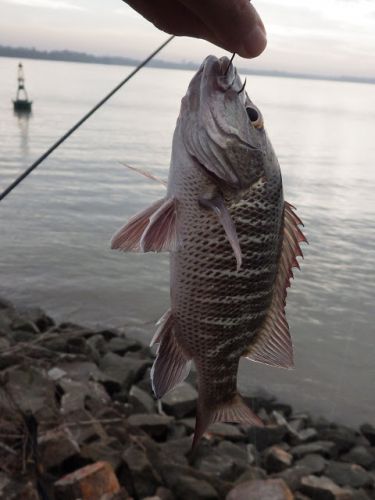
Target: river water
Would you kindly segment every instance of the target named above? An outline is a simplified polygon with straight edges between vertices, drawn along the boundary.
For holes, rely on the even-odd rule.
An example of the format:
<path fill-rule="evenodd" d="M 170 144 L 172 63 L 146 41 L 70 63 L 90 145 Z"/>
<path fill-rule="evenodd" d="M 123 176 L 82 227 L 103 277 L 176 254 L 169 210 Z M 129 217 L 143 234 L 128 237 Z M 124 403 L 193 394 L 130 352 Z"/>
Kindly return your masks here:
<path fill-rule="evenodd" d="M 246 87 L 250 96 L 263 112 L 266 126 L 281 164 L 286 199 L 297 207 L 310 243 L 304 248 L 305 258 L 288 295 L 287 314 L 295 347 L 296 370 L 289 371 L 241 362 L 239 382 L 242 391 L 260 386 L 303 409 L 350 424 L 375 421 L 375 329 L 374 325 L 375 175 L 375 87 L 364 84 L 250 76 Z M 147 341 L 153 333 L 155 323 L 169 304 L 168 255 L 153 255 L 118 254 L 109 249 L 109 241 L 114 231 L 132 215 L 163 195 L 163 187 L 126 169 L 121 161 L 149 170 L 161 177 L 167 177 L 172 135 L 181 99 L 192 76 L 192 72 L 146 68 L 141 72 L 46 161 L 0 205 L 0 293 L 20 305 L 39 305 L 56 317 L 91 325 L 104 324 L 124 327 L 128 333 Z M 25 60 L 26 85 L 33 102 L 33 113 L 29 118 L 13 115 L 11 99 L 15 96 L 17 60 L 0 58 L 0 186 L 1 190 L 130 71 L 125 67 Z"/>

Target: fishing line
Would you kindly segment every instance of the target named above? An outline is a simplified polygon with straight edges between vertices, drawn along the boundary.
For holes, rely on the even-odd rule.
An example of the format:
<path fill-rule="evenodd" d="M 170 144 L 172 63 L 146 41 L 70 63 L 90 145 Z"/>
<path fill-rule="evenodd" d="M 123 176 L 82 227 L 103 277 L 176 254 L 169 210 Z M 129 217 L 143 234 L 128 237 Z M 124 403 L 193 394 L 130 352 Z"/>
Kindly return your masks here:
<path fill-rule="evenodd" d="M 19 184 L 59 146 L 91 116 L 96 111 L 106 102 L 125 84 L 141 69 L 173 39 L 175 35 L 172 35 L 135 68 L 132 72 L 102 99 L 71 128 L 62 136 L 44 153 L 29 167 L 6 188 L 0 195 L 0 201 L 2 200 Z"/>

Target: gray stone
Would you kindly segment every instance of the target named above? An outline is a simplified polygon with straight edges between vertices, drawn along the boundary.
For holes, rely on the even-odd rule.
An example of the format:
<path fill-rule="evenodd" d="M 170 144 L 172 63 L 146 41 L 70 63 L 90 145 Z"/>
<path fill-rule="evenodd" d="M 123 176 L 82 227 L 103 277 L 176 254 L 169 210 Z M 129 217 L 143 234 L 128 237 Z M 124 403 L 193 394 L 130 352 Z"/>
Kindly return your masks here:
<path fill-rule="evenodd" d="M 272 425 L 271 426 L 259 427 L 251 427 L 247 429 L 247 433 L 249 442 L 255 445 L 257 449 L 261 451 L 271 446 L 282 442 L 287 432 L 286 426 Z"/>
<path fill-rule="evenodd" d="M 109 438 L 105 440 L 99 440 L 88 443 L 86 443 L 81 446 L 80 455 L 81 457 L 86 458 L 93 462 L 103 461 L 109 462 L 115 471 L 119 468 L 122 462 L 123 446 L 119 443 L 117 439 Z"/>
<path fill-rule="evenodd" d="M 293 461 L 293 456 L 281 448 L 275 445 L 265 450 L 263 454 L 263 463 L 267 471 L 270 473 L 280 472 L 288 467 L 290 467 Z"/>
<path fill-rule="evenodd" d="M 164 415 L 152 414 L 132 414 L 128 419 L 128 424 L 131 426 L 138 427 L 154 438 L 159 439 L 165 438 L 169 428 L 174 420 L 174 418 L 169 416 Z"/>
<path fill-rule="evenodd" d="M 205 473 L 227 481 L 234 481 L 245 471 L 248 466 L 246 449 L 243 449 L 231 443 L 221 442 L 217 448 L 210 449 L 208 454 L 206 454 L 196 460 L 194 464 L 198 469 Z"/>
<path fill-rule="evenodd" d="M 198 395 L 196 389 L 189 384 L 184 382 L 179 385 L 173 390 L 169 392 L 162 398 L 162 402 L 163 408 L 167 413 L 172 415 L 178 418 L 182 418 L 187 416 L 195 410 L 196 402 Z"/>
<path fill-rule="evenodd" d="M 326 469 L 325 475 L 330 478 L 336 483 L 341 486 L 347 486 L 355 488 L 368 487 L 373 485 L 373 479 L 369 473 L 365 469 L 359 465 L 355 464 L 350 464 L 332 461 L 330 461 Z"/>
<path fill-rule="evenodd" d="M 79 454 L 80 450 L 79 446 L 69 429 L 65 428 L 63 429 L 51 430 L 42 435 L 38 440 L 38 450 L 40 461 L 46 470 L 60 465 L 65 460 L 75 455 Z"/>
<path fill-rule="evenodd" d="M 141 389 L 134 384 L 129 391 L 129 399 L 128 397 L 129 402 L 133 407 L 134 413 L 152 413 L 155 409 L 155 402 L 153 398 L 145 391 Z"/>
<path fill-rule="evenodd" d="M 19 331 L 28 332 L 33 334 L 37 334 L 41 332 L 40 331 L 36 324 L 34 323 L 30 320 L 26 318 L 19 316 L 12 322 L 11 327 L 14 332 Z"/>
<path fill-rule="evenodd" d="M 294 491 L 298 490 L 300 487 L 302 478 L 309 475 L 309 470 L 302 466 L 297 465 L 287 469 L 277 474 L 276 473 L 276 477 L 283 479 L 291 490 Z"/>
<path fill-rule="evenodd" d="M 178 477 L 173 489 L 173 490 L 179 500 L 216 500 L 218 497 L 216 490 L 206 481 L 199 479 L 187 475 L 183 475 Z"/>
<path fill-rule="evenodd" d="M 368 469 L 375 464 L 375 450 L 361 445 L 360 446 L 356 446 L 352 448 L 349 452 L 341 456 L 340 459 L 345 462 L 358 464 Z"/>
<path fill-rule="evenodd" d="M 301 458 L 308 454 L 319 454 L 325 457 L 331 458 L 337 456 L 337 450 L 334 442 L 330 441 L 317 441 L 311 443 L 299 445 L 291 448 L 291 452 L 293 456 L 297 458 Z"/>
<path fill-rule="evenodd" d="M 151 360 L 143 360 L 130 358 L 129 356 L 122 357 L 110 352 L 107 352 L 100 361 L 99 366 L 100 368 L 107 376 L 116 381 L 124 388 L 128 389 L 142 377 L 147 368 L 151 364 Z"/>
<path fill-rule="evenodd" d="M 192 443 L 192 439 L 189 437 L 179 439 L 175 439 L 171 441 L 168 441 L 160 445 L 160 449 L 164 455 L 164 461 L 166 462 L 170 461 L 176 464 L 184 465 L 188 465 L 187 457 L 190 452 Z"/>
<path fill-rule="evenodd" d="M 255 480 L 242 483 L 234 487 L 227 496 L 225 500 L 293 500 L 293 495 L 292 493 L 286 484 L 282 479 L 268 479 L 266 480 Z"/>
<path fill-rule="evenodd" d="M 321 500 L 352 500 L 351 492 L 340 487 L 327 477 L 323 476 L 319 477 L 312 475 L 310 475 L 301 479 L 301 491 L 310 497 L 315 498 Z"/>
<path fill-rule="evenodd" d="M 153 467 L 143 449 L 134 445 L 132 445 L 125 450 L 122 456 L 123 460 L 126 464 L 131 474 L 133 484 L 137 497 L 141 498 L 148 496 L 153 495 L 157 487 L 161 483 L 161 479 Z"/>
<path fill-rule="evenodd" d="M 304 456 L 304 457 L 296 462 L 296 465 L 306 468 L 308 470 L 308 474 L 319 474 L 323 472 L 326 466 L 327 461 L 320 455 L 312 453 Z"/>
<path fill-rule="evenodd" d="M 362 425 L 361 424 L 360 430 L 363 435 L 367 438 L 371 445 L 371 446 L 375 446 L 375 426 L 371 424 L 367 423 L 366 423 Z"/>
<path fill-rule="evenodd" d="M 137 341 L 133 339 L 129 339 L 123 336 L 112 337 L 108 344 L 108 350 L 114 353 L 119 355 L 123 355 L 130 351 L 137 351 L 141 349 L 142 345 Z"/>
<path fill-rule="evenodd" d="M 232 441 L 243 441 L 245 437 L 239 426 L 231 424 L 219 422 L 220 423 L 215 423 L 209 426 L 208 431 L 209 434 L 220 437 L 220 438 Z"/>
<path fill-rule="evenodd" d="M 6 387 L 13 400 L 17 402 L 17 406 L 24 412 L 30 411 L 38 421 L 39 419 L 46 420 L 55 418 L 58 411 L 55 395 L 55 384 L 40 370 L 31 366 L 20 366 L 13 370 L 9 370 L 7 377 L 7 382 Z"/>
<path fill-rule="evenodd" d="M 95 334 L 90 337 L 86 340 L 87 345 L 88 345 L 96 352 L 101 356 L 105 355 L 108 351 L 108 345 L 103 336 L 99 334 Z"/>
<path fill-rule="evenodd" d="M 330 426 L 319 430 L 319 440 L 333 441 L 339 453 L 342 453 L 347 451 L 357 444 L 357 434 L 355 431 L 344 426 L 334 425 L 336 426 Z"/>
<path fill-rule="evenodd" d="M 262 480 L 267 478 L 267 474 L 265 470 L 259 467 L 253 466 L 247 468 L 243 474 L 235 481 L 235 484 L 239 484 L 245 482 L 259 479 L 263 479 Z"/>
<path fill-rule="evenodd" d="M 204 481 L 208 483 L 213 487 L 215 491 L 220 492 L 220 498 L 223 498 L 227 492 L 231 489 L 231 484 L 218 478 L 216 476 L 202 472 L 192 467 L 174 464 L 169 461 L 165 463 L 159 460 L 158 465 L 162 474 L 163 481 L 171 490 L 175 492 L 175 487 L 180 477 L 185 476 L 194 478 L 200 481 Z M 178 497 L 178 500 L 185 500 L 184 497 Z"/>

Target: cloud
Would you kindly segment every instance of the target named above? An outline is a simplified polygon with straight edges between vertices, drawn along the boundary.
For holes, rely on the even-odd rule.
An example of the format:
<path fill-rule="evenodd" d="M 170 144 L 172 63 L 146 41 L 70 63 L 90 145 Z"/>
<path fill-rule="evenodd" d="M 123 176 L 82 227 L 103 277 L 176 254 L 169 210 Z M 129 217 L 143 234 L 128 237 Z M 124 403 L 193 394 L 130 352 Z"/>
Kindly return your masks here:
<path fill-rule="evenodd" d="M 77 10 L 81 11 L 86 10 L 81 6 L 62 0 L 5 0 L 8 4 L 21 5 L 31 7 L 40 8 L 44 8 L 58 10 Z"/>

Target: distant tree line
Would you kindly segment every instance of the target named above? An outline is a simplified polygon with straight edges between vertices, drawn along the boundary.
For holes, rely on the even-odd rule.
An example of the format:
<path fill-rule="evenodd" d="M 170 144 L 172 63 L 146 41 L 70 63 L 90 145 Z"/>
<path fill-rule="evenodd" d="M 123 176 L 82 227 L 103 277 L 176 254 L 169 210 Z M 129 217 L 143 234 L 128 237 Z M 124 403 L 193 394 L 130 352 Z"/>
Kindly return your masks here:
<path fill-rule="evenodd" d="M 81 52 L 66 50 L 58 50 L 46 51 L 33 48 L 17 47 L 6 46 L 0 45 L 0 57 L 9 57 L 21 59 L 29 58 L 34 59 L 100 64 L 136 66 L 140 61 L 132 58 L 116 56 L 97 56 Z M 241 73 L 277 77 L 286 77 L 306 79 L 344 81 L 363 83 L 375 84 L 375 78 L 349 76 L 344 75 L 342 76 L 309 74 L 269 70 L 251 70 L 247 68 L 238 68 Z M 153 59 L 147 64 L 151 67 L 171 69 L 196 70 L 199 65 L 192 62 L 170 62 L 157 59 Z"/>

